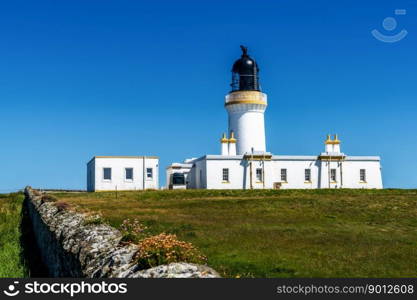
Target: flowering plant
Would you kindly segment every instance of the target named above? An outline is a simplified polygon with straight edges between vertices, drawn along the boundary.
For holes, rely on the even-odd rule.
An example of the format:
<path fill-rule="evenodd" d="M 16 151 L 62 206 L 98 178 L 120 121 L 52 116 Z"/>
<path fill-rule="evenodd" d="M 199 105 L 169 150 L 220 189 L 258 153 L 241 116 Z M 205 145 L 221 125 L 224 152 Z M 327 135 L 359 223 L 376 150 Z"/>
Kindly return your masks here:
<path fill-rule="evenodd" d="M 132 220 L 128 218 L 123 221 L 119 228 L 123 235 L 122 241 L 125 242 L 137 242 L 142 238 L 144 238 L 147 234 L 147 232 L 148 228 L 136 218 Z"/>
<path fill-rule="evenodd" d="M 177 235 L 161 233 L 161 234 L 143 239 L 138 243 L 139 250 L 136 256 L 140 268 L 145 269 L 165 264 L 176 262 L 184 262 L 202 264 L 206 263 L 207 258 L 199 252 L 199 250 L 190 243 L 178 240 L 176 236 Z"/>

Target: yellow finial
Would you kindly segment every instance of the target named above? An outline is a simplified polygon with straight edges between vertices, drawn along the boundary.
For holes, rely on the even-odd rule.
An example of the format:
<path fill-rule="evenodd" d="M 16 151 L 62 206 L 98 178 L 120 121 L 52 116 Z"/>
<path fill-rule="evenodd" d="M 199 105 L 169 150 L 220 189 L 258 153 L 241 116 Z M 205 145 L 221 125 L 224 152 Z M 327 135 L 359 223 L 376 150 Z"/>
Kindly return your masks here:
<path fill-rule="evenodd" d="M 229 141 L 226 136 L 226 133 L 223 133 L 223 135 L 221 139 L 220 140 L 221 143 L 227 143 Z"/>
<path fill-rule="evenodd" d="M 332 142 L 331 139 L 331 135 L 329 134 L 327 134 L 327 139 L 325 140 L 325 144 L 330 144 Z"/>
<path fill-rule="evenodd" d="M 234 137 L 234 133 L 235 132 L 231 131 L 229 141 L 229 143 L 236 143 L 236 138 Z"/>
<path fill-rule="evenodd" d="M 331 136 L 329 133 L 327 136 L 326 142 L 325 140 L 325 144 L 330 144 L 334 145 L 336 144 L 340 144 L 340 140 L 338 139 L 338 135 L 336 134 L 334 134 L 334 138 L 332 141 Z"/>

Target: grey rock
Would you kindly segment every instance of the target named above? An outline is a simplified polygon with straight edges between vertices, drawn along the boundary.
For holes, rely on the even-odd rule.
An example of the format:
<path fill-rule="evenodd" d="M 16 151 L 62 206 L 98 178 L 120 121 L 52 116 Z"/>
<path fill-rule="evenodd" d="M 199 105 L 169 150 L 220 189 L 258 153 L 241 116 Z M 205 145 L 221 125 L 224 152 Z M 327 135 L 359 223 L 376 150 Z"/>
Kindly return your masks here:
<path fill-rule="evenodd" d="M 136 272 L 125 277 L 138 278 L 219 278 L 220 276 L 217 272 L 210 268 L 206 266 L 186 263 L 170 263 L 172 264 L 158 266 L 153 268 Z"/>

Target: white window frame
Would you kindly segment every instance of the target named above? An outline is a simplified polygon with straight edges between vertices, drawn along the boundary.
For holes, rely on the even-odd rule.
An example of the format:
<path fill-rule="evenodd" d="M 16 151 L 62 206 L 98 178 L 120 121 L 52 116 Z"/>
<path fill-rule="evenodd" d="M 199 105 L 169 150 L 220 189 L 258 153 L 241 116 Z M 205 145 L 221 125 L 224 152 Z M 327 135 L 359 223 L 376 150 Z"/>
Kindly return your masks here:
<path fill-rule="evenodd" d="M 337 169 L 333 168 L 331 168 L 330 171 L 330 181 L 333 182 L 337 182 Z"/>
<path fill-rule="evenodd" d="M 366 182 L 366 176 L 367 178 L 366 173 L 366 169 L 360 169 L 359 172 L 359 178 L 360 182 Z M 362 171 L 363 173 L 363 180 L 362 177 Z"/>
<path fill-rule="evenodd" d="M 134 168 L 132 167 L 125 167 L 124 170 L 124 180 L 128 182 L 133 182 L 134 180 Z M 131 180 L 130 178 L 127 178 L 127 171 L 128 169 L 132 170 L 132 176 Z"/>
<path fill-rule="evenodd" d="M 111 182 L 112 180 L 112 168 L 110 167 L 103 167 L 102 170 L 102 180 L 106 182 Z M 110 169 L 110 179 L 106 179 L 105 176 L 105 169 Z"/>
<path fill-rule="evenodd" d="M 229 172 L 229 168 L 223 168 L 222 171 L 222 182 L 229 182 L 230 177 L 228 176 L 230 175 Z"/>
<path fill-rule="evenodd" d="M 305 170 L 305 175 L 304 173 L 305 181 L 306 182 L 311 182 L 311 170 L 312 169 L 308 168 L 306 169 Z"/>
<path fill-rule="evenodd" d="M 258 182 L 263 182 L 263 172 L 262 168 L 256 168 L 255 173 L 257 183 Z"/>
<path fill-rule="evenodd" d="M 150 167 L 147 167 L 146 170 L 145 174 L 146 176 L 146 180 L 152 181 L 154 177 L 154 168 Z M 148 176 L 149 172 L 148 174 L 148 170 L 151 170 L 150 175 L 151 173 L 151 177 Z"/>
<path fill-rule="evenodd" d="M 287 169 L 285 168 L 281 168 L 280 171 L 280 176 L 281 182 L 287 182 L 288 178 Z"/>

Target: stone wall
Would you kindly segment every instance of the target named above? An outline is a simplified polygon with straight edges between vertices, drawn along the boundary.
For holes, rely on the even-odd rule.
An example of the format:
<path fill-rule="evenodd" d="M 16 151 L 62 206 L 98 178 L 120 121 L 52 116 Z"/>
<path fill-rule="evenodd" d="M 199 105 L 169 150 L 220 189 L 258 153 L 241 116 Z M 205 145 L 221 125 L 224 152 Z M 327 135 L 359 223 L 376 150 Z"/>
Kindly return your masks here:
<path fill-rule="evenodd" d="M 42 200 L 42 194 L 28 186 L 25 190 L 25 206 L 42 260 L 46 267 L 50 277 L 78 277 L 101 278 L 107 277 L 124 278 L 212 278 L 219 277 L 217 272 L 206 266 L 184 263 L 174 263 L 145 270 L 139 270 L 134 258 L 139 246 L 133 244 L 123 245 L 119 243 L 122 237 L 121 233 L 113 227 L 102 224 L 97 225 L 87 224 L 85 215 L 67 210 L 58 208 L 54 203 Z"/>

